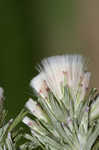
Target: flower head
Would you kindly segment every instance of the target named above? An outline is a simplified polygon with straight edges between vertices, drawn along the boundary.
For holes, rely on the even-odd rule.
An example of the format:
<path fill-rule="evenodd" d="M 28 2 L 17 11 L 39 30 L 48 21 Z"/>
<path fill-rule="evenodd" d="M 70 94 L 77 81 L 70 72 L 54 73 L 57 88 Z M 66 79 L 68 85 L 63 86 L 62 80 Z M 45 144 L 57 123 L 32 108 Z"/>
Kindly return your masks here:
<path fill-rule="evenodd" d="M 62 87 L 67 86 L 71 89 L 72 89 L 72 95 L 75 96 L 80 88 L 81 97 L 79 98 L 83 99 L 86 93 L 86 89 L 88 88 L 90 78 L 90 74 L 89 72 L 85 72 L 85 63 L 84 58 L 80 55 L 63 55 L 61 56 L 53 56 L 42 60 L 41 65 L 42 66 L 40 70 L 40 74 L 34 78 L 33 79 L 31 82 L 31 86 L 43 97 L 47 97 L 48 95 L 48 89 L 53 92 L 53 93 L 58 99 L 62 99 L 63 95 L 62 91 Z"/>

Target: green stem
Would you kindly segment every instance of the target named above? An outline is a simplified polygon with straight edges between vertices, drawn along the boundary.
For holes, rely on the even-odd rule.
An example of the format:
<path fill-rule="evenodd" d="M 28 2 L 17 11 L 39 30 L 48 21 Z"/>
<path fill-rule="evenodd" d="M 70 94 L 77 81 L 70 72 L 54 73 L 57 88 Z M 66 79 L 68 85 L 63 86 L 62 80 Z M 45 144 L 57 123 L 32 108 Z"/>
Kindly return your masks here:
<path fill-rule="evenodd" d="M 11 132 L 21 121 L 28 113 L 29 112 L 24 110 L 26 109 L 22 109 L 18 116 L 17 116 L 13 122 L 10 126 L 8 130 L 8 132 Z"/>

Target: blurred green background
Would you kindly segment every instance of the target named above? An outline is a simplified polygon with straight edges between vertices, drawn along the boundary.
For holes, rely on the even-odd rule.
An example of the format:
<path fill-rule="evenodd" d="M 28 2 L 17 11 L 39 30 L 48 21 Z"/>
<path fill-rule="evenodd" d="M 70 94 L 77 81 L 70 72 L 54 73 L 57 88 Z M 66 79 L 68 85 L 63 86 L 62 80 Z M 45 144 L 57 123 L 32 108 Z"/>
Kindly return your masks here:
<path fill-rule="evenodd" d="M 99 13 L 97 5 L 98 2 L 87 1 L 69 0 L 41 0 L 37 1 L 31 0 L 1 0 L 0 3 L 0 85 L 4 87 L 5 90 L 6 106 L 9 111 L 8 118 L 16 116 L 23 106 L 26 101 L 32 94 L 29 84 L 30 80 L 36 75 L 35 65 L 39 63 L 42 58 L 52 55 L 68 53 L 81 53 L 91 58 L 89 68 L 92 68 L 93 72 L 93 76 L 94 82 L 96 87 L 98 87 L 98 81 L 97 83 L 99 73 L 98 70 L 98 38 L 98 27 L 99 23 L 97 21 L 98 16 L 99 18 Z"/>

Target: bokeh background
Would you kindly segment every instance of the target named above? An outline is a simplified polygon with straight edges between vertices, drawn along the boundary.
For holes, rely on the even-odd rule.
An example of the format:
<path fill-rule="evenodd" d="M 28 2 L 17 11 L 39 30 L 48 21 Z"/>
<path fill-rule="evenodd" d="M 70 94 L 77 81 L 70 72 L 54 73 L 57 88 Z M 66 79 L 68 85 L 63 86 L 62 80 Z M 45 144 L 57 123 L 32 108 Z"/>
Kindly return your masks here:
<path fill-rule="evenodd" d="M 39 63 L 42 58 L 53 55 L 68 53 L 80 53 L 84 55 L 88 58 L 89 62 L 89 70 L 92 71 L 92 80 L 91 85 L 99 89 L 99 70 L 98 72 L 99 61 L 98 56 L 99 58 L 99 1 L 94 0 L 41 0 L 37 1 L 31 0 L 0 0 L 0 86 L 3 86 L 5 90 L 5 102 L 6 106 L 9 111 L 8 118 L 15 116 L 18 114 L 26 101 L 32 95 L 32 91 L 29 85 L 30 80 L 36 75 L 35 65 Z"/>

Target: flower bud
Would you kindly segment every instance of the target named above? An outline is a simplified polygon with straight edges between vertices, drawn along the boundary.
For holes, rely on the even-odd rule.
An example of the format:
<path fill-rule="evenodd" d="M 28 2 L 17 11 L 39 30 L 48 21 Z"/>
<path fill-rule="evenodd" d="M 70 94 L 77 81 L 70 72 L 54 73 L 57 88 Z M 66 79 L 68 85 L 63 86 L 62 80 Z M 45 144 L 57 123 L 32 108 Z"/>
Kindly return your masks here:
<path fill-rule="evenodd" d="M 26 102 L 25 106 L 33 115 L 39 119 L 44 120 L 42 121 L 48 122 L 47 115 L 46 114 L 42 109 L 38 103 L 37 105 L 37 102 L 32 100 L 31 98 Z"/>
<path fill-rule="evenodd" d="M 28 117 L 27 116 L 23 118 L 22 122 L 32 129 L 38 132 L 39 132 L 39 127 L 37 123 Z"/>

